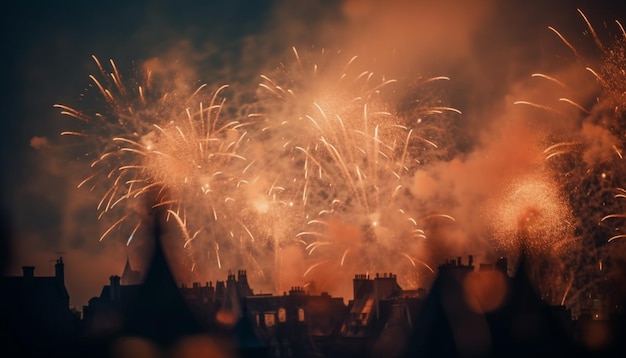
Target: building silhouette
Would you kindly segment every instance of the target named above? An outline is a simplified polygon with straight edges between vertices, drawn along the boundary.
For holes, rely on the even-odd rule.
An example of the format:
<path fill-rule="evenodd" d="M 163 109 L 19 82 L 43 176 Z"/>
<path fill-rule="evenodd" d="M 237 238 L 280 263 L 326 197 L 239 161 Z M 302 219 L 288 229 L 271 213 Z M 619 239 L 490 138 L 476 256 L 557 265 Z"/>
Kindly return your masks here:
<path fill-rule="evenodd" d="M 161 241 L 161 223 L 157 212 L 154 219 L 153 250 L 150 262 L 143 281 L 138 284 L 122 285 L 120 276 L 110 276 L 110 285 L 103 287 L 100 297 L 93 298 L 85 309 L 85 334 L 82 351 L 85 356 L 94 357 L 111 357 L 133 355 L 139 345 L 159 355 L 172 355 L 179 349 L 185 349 L 185 342 L 192 343 L 191 339 L 209 334 L 219 335 L 213 321 L 201 321 L 184 299 L 182 291 L 176 283 L 164 253 Z M 125 272 L 131 268 L 127 261 Z M 228 343 L 224 340 L 224 346 Z"/>
<path fill-rule="evenodd" d="M 500 259 L 496 265 L 483 265 L 480 270 L 475 271 L 470 257 L 468 265 L 464 265 L 460 258 L 456 261 L 450 261 L 440 266 L 438 275 L 420 313 L 416 318 L 416 324 L 409 334 L 407 349 L 404 356 L 413 357 L 524 357 L 579 356 L 583 351 L 575 343 L 568 325 L 571 320 L 563 307 L 552 307 L 542 300 L 529 279 L 525 258 L 521 259 L 515 275 L 511 277 L 507 275 L 506 261 Z"/>
<path fill-rule="evenodd" d="M 282 295 L 256 295 L 246 297 L 245 302 L 246 311 L 254 324 L 254 328 L 257 336 L 264 345 L 268 347 L 271 357 L 318 357 L 329 343 L 331 337 L 335 335 L 345 315 L 346 309 L 342 298 L 336 298 L 324 292 L 319 295 L 313 295 L 305 291 L 304 287 L 293 287 Z"/>
<path fill-rule="evenodd" d="M 140 284 L 142 281 L 141 272 L 139 271 L 133 270 L 131 266 L 129 257 L 128 256 L 120 279 L 120 285 L 133 285 Z"/>
<path fill-rule="evenodd" d="M 293 287 L 282 295 L 254 294 L 245 269 L 228 274 L 225 281 L 185 284 L 176 284 L 161 245 L 161 229 L 156 218 L 152 258 L 142 281 L 122 280 L 125 272 L 128 278 L 135 274 L 128 259 L 120 275 L 112 275 L 97 297 L 92 298 L 83 309 L 83 320 L 69 308 L 69 295 L 64 283 L 65 269 L 63 257 L 56 260 L 54 277 L 35 276 L 33 266 L 23 266 L 23 276 L 1 278 L 2 350 L 11 356 L 112 357 L 140 356 L 153 357 L 201 356 L 224 357 L 547 357 L 555 356 L 602 357 L 620 357 L 626 347 L 626 320 L 622 314 L 604 320 L 585 314 L 572 321 L 571 311 L 562 306 L 553 306 L 544 301 L 528 276 L 530 262 L 524 255 L 512 271 L 505 258 L 475 266 L 471 255 L 465 263 L 460 257 L 439 264 L 436 279 L 430 289 L 403 290 L 394 273 L 356 274 L 352 281 L 354 298 L 345 305 L 343 299 L 324 293 L 315 296 L 302 287 Z"/>
<path fill-rule="evenodd" d="M 82 319 L 83 332 L 86 338 L 97 337 L 105 337 L 112 334 L 120 329 L 122 323 L 123 315 L 128 309 L 128 305 L 136 299 L 140 290 L 142 285 L 141 272 L 132 270 L 128 257 L 122 272 L 122 276 L 116 275 L 109 276 L 109 285 L 103 286 L 99 296 L 93 297 L 88 301 L 88 305 L 83 306 L 82 314 L 83 320 Z"/>
<path fill-rule="evenodd" d="M 394 356 L 400 353 L 399 349 L 405 345 L 405 333 L 410 330 L 413 325 L 413 318 L 420 309 L 426 294 L 425 289 L 411 290 L 404 290 L 397 282 L 397 276 L 392 273 L 376 273 L 373 278 L 366 274 L 356 274 L 353 280 L 353 299 L 348 303 L 345 315 L 338 330 L 334 335 L 333 344 L 325 352 L 326 356 L 339 357 L 353 356 L 357 357 Z"/>
<path fill-rule="evenodd" d="M 68 292 L 65 285 L 65 269 L 63 258 L 59 257 L 55 262 L 55 276 L 35 276 L 35 266 L 23 266 L 23 276 L 5 277 L 0 278 L 0 339 L 2 350 L 16 356 L 35 357 L 70 356 L 74 353 L 75 345 L 79 337 L 80 321 L 79 315 L 70 309 Z"/>

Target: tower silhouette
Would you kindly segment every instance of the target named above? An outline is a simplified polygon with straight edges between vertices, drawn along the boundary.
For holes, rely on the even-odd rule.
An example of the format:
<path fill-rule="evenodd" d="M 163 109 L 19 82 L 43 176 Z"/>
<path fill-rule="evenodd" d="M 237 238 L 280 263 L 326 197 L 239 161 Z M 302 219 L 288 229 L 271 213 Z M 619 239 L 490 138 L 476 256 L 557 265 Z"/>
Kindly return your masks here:
<path fill-rule="evenodd" d="M 122 334 L 141 337 L 150 340 L 163 348 L 167 348 L 183 337 L 201 333 L 203 328 L 193 315 L 181 294 L 172 273 L 165 254 L 162 239 L 163 231 L 159 210 L 154 210 L 153 215 L 153 248 L 152 257 L 142 286 L 137 295 L 124 314 L 124 322 L 122 330 Z"/>

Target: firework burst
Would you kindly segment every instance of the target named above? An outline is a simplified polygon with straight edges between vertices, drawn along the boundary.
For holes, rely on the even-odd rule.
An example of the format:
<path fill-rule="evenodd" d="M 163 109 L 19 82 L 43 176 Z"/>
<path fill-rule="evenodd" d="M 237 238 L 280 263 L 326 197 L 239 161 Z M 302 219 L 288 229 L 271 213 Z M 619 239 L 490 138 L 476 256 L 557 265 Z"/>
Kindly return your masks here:
<path fill-rule="evenodd" d="M 101 220 L 109 222 L 100 239 L 123 232 L 129 245 L 145 221 L 144 203 L 148 200 L 166 209 L 168 220 L 178 229 L 174 238 L 185 248 L 190 268 L 204 272 L 206 267 L 220 268 L 247 267 L 270 277 L 276 290 L 283 287 L 282 271 L 285 252 L 293 253 L 290 247 L 298 246 L 311 257 L 312 264 L 301 269 L 305 279 L 327 263 L 339 266 L 351 265 L 350 276 L 355 270 L 388 271 L 396 268 L 398 259 L 415 272 L 415 266 L 434 272 L 419 256 L 426 234 L 423 227 L 427 221 L 439 219 L 454 221 L 451 216 L 439 214 L 421 215 L 427 211 L 413 207 L 408 186 L 416 170 L 435 157 L 440 121 L 461 113 L 436 99 L 422 98 L 402 104 L 402 111 L 392 107 L 395 81 L 358 68 L 358 59 L 354 56 L 338 67 L 336 59 L 321 65 L 304 63 L 294 48 L 295 60 L 291 65 L 282 64 L 274 76 L 262 75 L 257 110 L 245 117 L 232 117 L 233 111 L 224 111 L 226 85 L 208 93 L 207 86 L 188 87 L 186 81 L 147 69 L 131 80 L 123 79 L 114 62 L 110 61 L 110 72 L 94 56 L 100 75 L 90 77 L 98 96 L 86 96 L 86 111 L 56 104 L 63 114 L 79 120 L 81 128 L 63 133 L 83 140 L 92 171 L 79 185 L 103 193 L 98 206 Z M 420 88 L 448 78 L 435 77 L 419 81 Z"/>
<path fill-rule="evenodd" d="M 348 58 L 340 67 L 329 64 L 309 63 L 310 57 L 302 58 L 294 48 L 295 61 L 290 65 L 282 65 L 274 76 L 263 75 L 260 86 L 264 99 L 264 132 L 275 145 L 267 150 L 273 160 L 268 166 L 279 166 L 282 170 L 274 170 L 281 188 L 288 188 L 289 202 L 298 201 L 303 209 L 307 226 L 296 234 L 311 257 L 319 257 L 304 273 L 306 277 L 323 264 L 332 263 L 342 267 L 349 264 L 352 269 L 370 272 L 395 268 L 399 259 L 414 266 L 423 264 L 416 258 L 419 241 L 426 237 L 421 222 L 413 216 L 407 182 L 420 165 L 419 154 L 437 150 L 435 141 L 425 136 L 436 118 L 460 111 L 450 107 L 415 101 L 410 116 L 400 116 L 392 106 L 388 95 L 397 81 L 388 79 L 366 70 L 360 70 L 357 57 Z M 448 78 L 437 77 L 422 81 L 424 85 Z M 322 51 L 322 61 L 327 57 Z"/>
<path fill-rule="evenodd" d="M 626 128 L 624 124 L 626 79 L 626 34 L 620 21 L 614 21 L 619 35 L 607 40 L 602 40 L 583 11 L 577 10 L 587 26 L 585 32 L 594 46 L 594 54 L 584 54 L 554 27 L 548 27 L 573 54 L 577 62 L 574 67 L 576 75 L 564 80 L 553 76 L 537 73 L 533 77 L 547 81 L 558 88 L 561 96 L 556 99 L 558 104 L 542 104 L 526 101 L 516 102 L 546 110 L 557 120 L 567 124 L 565 131 L 556 131 L 549 135 L 549 143 L 544 153 L 561 191 L 568 199 L 569 205 L 573 210 L 572 235 L 578 243 L 576 251 L 569 255 L 571 259 L 565 263 L 572 276 L 565 298 L 571 303 L 583 295 L 596 294 L 598 284 L 605 281 L 606 271 L 610 266 L 612 251 L 606 243 L 622 238 L 619 223 L 623 205 L 614 197 L 624 185 L 626 170 L 623 160 L 623 152 L 626 145 Z"/>
<path fill-rule="evenodd" d="M 167 210 L 167 219 L 179 228 L 192 270 L 199 264 L 210 263 L 218 268 L 235 266 L 237 260 L 254 259 L 250 252 L 250 247 L 255 238 L 241 218 L 240 212 L 244 194 L 241 188 L 246 182 L 244 171 L 248 162 L 242 150 L 247 134 L 246 125 L 235 119 L 227 118 L 222 111 L 225 100 L 223 93 L 227 86 L 223 86 L 209 94 L 206 84 L 193 88 L 181 85 L 182 81 L 146 69 L 138 79 L 124 80 L 113 61 L 110 61 L 111 71 L 107 72 L 98 59 L 93 57 L 99 69 L 99 76 L 90 76 L 92 87 L 100 95 L 86 98 L 94 103 L 87 103 L 85 111 L 62 105 L 54 105 L 64 114 L 79 120 L 82 125 L 80 129 L 61 133 L 80 138 L 88 149 L 84 157 L 90 159 L 91 174 L 77 186 L 103 193 L 98 205 L 101 220 L 111 223 L 99 239 L 101 240 L 117 231 L 125 232 L 129 245 L 146 220 L 144 203 L 151 202 Z"/>

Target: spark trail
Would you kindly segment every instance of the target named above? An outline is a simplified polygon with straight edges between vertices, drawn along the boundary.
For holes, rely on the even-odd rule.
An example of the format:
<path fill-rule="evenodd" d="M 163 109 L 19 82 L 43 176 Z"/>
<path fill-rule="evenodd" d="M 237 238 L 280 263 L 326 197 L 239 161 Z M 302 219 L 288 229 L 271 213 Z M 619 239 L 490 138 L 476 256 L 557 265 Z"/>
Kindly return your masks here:
<path fill-rule="evenodd" d="M 438 98 L 412 98 L 400 112 L 395 108 L 392 87 L 398 83 L 361 68 L 357 56 L 339 64 L 335 57 L 327 63 L 309 65 L 294 49 L 295 62 L 281 65 L 274 75 L 262 75 L 259 89 L 260 101 L 249 106 L 259 109 L 245 116 L 235 117 L 225 107 L 227 85 L 210 92 L 205 84 L 192 88 L 187 80 L 165 73 L 153 73 L 147 68 L 135 78 L 124 79 L 112 60 L 109 71 L 94 57 L 100 75 L 90 77 L 96 96 L 84 96 L 87 106 L 80 110 L 63 104 L 55 105 L 63 114 L 76 119 L 77 128 L 62 133 L 76 138 L 86 149 L 84 157 L 91 159 L 90 172 L 79 185 L 101 193 L 98 208 L 101 220 L 109 223 L 100 239 L 124 234 L 127 245 L 143 230 L 147 200 L 165 209 L 168 221 L 177 229 L 171 240 L 178 240 L 184 249 L 190 269 L 204 273 L 216 269 L 248 268 L 273 282 L 274 289 L 280 290 L 289 284 L 287 277 L 293 270 L 292 248 L 297 247 L 309 256 L 306 266 L 300 268 L 299 279 L 309 280 L 325 267 L 348 267 L 344 272 L 407 270 L 415 274 L 416 269 L 433 274 L 432 268 L 420 254 L 427 236 L 424 226 L 433 221 L 455 222 L 451 216 L 414 207 L 408 187 L 416 170 L 437 157 L 444 131 L 440 123 L 461 114 Z M 421 80 L 419 88 L 433 86 L 449 78 L 441 76 Z"/>
<path fill-rule="evenodd" d="M 558 85 L 560 93 L 555 104 L 548 104 L 523 101 L 518 103 L 547 108 L 557 120 L 569 124 L 565 127 L 574 129 L 549 134 L 550 141 L 545 152 L 547 161 L 562 192 L 568 199 L 569 205 L 573 210 L 573 239 L 577 244 L 565 264 L 571 276 L 563 301 L 572 304 L 584 295 L 597 295 L 607 276 L 606 271 L 621 253 L 610 248 L 611 243 L 622 237 L 620 223 L 624 206 L 613 196 L 619 196 L 619 188 L 623 188 L 626 170 L 623 160 L 623 152 L 626 145 L 626 128 L 624 122 L 626 99 L 626 34 L 620 22 L 614 21 L 619 34 L 606 40 L 601 37 L 580 8 L 578 12 L 584 21 L 588 35 L 596 50 L 593 54 L 584 53 L 555 28 L 548 27 L 572 53 L 576 61 L 575 67 L 577 75 L 564 79 L 541 74 L 533 74 L 535 78 L 546 80 Z M 571 84 L 577 78 L 585 78 L 584 91 L 580 91 L 581 85 Z"/>
<path fill-rule="evenodd" d="M 421 164 L 419 155 L 438 150 L 437 140 L 426 136 L 434 125 L 434 118 L 460 114 L 459 110 L 446 106 L 416 101 L 410 116 L 399 116 L 387 95 L 398 82 L 362 68 L 357 57 L 348 58 L 342 65 L 324 63 L 328 54 L 321 52 L 321 64 L 310 59 L 314 56 L 301 57 L 293 48 L 294 62 L 281 65 L 274 75 L 261 75 L 260 90 L 265 99 L 263 117 L 266 124 L 263 131 L 274 145 L 267 150 L 273 160 L 266 165 L 275 169 L 270 172 L 278 173 L 275 180 L 291 195 L 288 200 L 301 202 L 307 225 L 295 235 L 304 242 L 308 255 L 317 258 L 305 273 L 311 275 L 324 264 L 351 268 L 350 274 L 361 271 L 373 272 L 377 270 L 387 271 L 398 267 L 398 259 L 412 266 L 423 261 L 418 259 L 420 243 L 425 237 L 422 222 L 414 216 L 415 211 L 410 204 L 410 195 L 406 187 L 414 172 Z M 422 81 L 423 86 L 448 78 L 436 77 Z M 446 217 L 435 215 L 432 219 Z"/>
<path fill-rule="evenodd" d="M 187 249 L 188 262 L 193 271 L 199 265 L 231 268 L 244 260 L 254 260 L 250 247 L 255 238 L 244 222 L 238 220 L 244 195 L 241 188 L 245 182 L 244 169 L 248 161 L 242 150 L 247 138 L 247 125 L 222 113 L 227 85 L 210 92 L 205 84 L 195 88 L 180 84 L 185 82 L 162 73 L 154 73 L 148 68 L 129 80 L 123 78 L 115 63 L 110 60 L 110 72 L 93 56 L 100 74 L 89 76 L 98 95 L 84 97 L 86 108 L 81 110 L 60 104 L 55 105 L 63 114 L 79 120 L 80 128 L 61 133 L 76 137 L 87 150 L 84 157 L 90 159 L 91 173 L 78 185 L 103 194 L 97 206 L 100 220 L 112 222 L 100 238 L 126 233 L 129 245 L 146 220 L 146 202 L 166 209 L 168 220 L 178 227 L 183 238 L 181 245 Z"/>

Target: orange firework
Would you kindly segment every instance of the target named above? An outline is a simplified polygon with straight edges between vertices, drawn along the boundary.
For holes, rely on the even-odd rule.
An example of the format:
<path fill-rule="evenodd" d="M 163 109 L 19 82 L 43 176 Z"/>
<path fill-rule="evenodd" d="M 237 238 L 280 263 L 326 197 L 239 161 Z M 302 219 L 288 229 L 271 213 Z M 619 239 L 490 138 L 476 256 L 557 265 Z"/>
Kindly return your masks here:
<path fill-rule="evenodd" d="M 264 119 L 263 131 L 273 145 L 267 149 L 271 160 L 266 166 L 277 168 L 271 171 L 287 190 L 279 196 L 289 195 L 287 201 L 301 201 L 307 226 L 295 236 L 302 240 L 309 255 L 315 254 L 319 259 L 304 272 L 311 276 L 321 262 L 337 264 L 339 268 L 349 264 L 352 270 L 387 270 L 397 267 L 399 259 L 413 266 L 423 262 L 415 257 L 419 255 L 419 241 L 425 237 L 420 220 L 415 218 L 407 186 L 420 162 L 419 154 L 437 150 L 438 146 L 434 139 L 429 138 L 435 118 L 443 118 L 447 113 L 460 114 L 459 110 L 433 102 L 413 100 L 415 106 L 410 115 L 401 115 L 395 111 L 388 96 L 397 82 L 361 68 L 358 57 L 349 58 L 339 66 L 335 63 L 309 64 L 311 56 L 303 57 L 293 48 L 295 60 L 292 65 L 282 65 L 274 76 L 263 75 L 260 89 L 266 99 L 263 103 L 263 114 L 255 115 Z M 423 86 L 449 78 L 435 77 L 422 81 Z M 328 59 L 322 50 L 321 61 Z"/>
<path fill-rule="evenodd" d="M 583 11 L 579 9 L 578 13 L 584 21 L 585 31 L 594 47 L 591 54 L 580 51 L 574 43 L 552 26 L 548 28 L 572 53 L 576 61 L 563 78 L 538 73 L 531 75 L 535 78 L 547 81 L 560 92 L 554 105 L 521 100 L 516 103 L 543 109 L 552 114 L 552 119 L 560 122 L 556 125 L 567 130 L 556 131 L 546 136 L 548 143 L 544 153 L 560 191 L 572 210 L 572 227 L 569 242 L 575 244 L 569 245 L 571 252 L 567 256 L 567 271 L 573 276 L 567 280 L 567 286 L 561 302 L 573 303 L 581 293 L 593 290 L 595 285 L 604 280 L 597 279 L 605 275 L 607 265 L 601 264 L 613 253 L 606 241 L 613 242 L 622 238 L 620 223 L 622 204 L 614 197 L 624 185 L 626 170 L 623 160 L 623 154 L 626 143 L 626 127 L 623 120 L 626 113 L 626 71 L 626 34 L 620 21 L 615 21 L 616 36 L 606 39 L 601 37 Z"/>
<path fill-rule="evenodd" d="M 254 259 L 247 247 L 254 239 L 251 232 L 239 218 L 243 199 L 242 187 L 246 181 L 244 170 L 249 160 L 242 154 L 247 132 L 246 125 L 234 118 L 228 118 L 222 111 L 226 86 L 222 86 L 213 92 L 207 93 L 207 86 L 189 87 L 178 78 L 169 78 L 165 73 L 154 73 L 148 67 L 140 73 L 140 78 L 126 81 L 111 59 L 111 72 L 107 72 L 98 59 L 93 57 L 101 74 L 89 76 L 99 96 L 85 98 L 95 102 L 82 111 L 62 104 L 54 105 L 65 115 L 78 119 L 83 124 L 80 129 L 61 133 L 83 139 L 92 172 L 78 186 L 101 192 L 102 196 L 97 206 L 103 220 L 110 216 L 113 222 L 104 232 L 100 240 L 119 231 L 126 233 L 129 245 L 146 219 L 145 206 L 147 200 L 167 209 L 168 218 L 179 227 L 182 239 L 181 245 L 189 250 L 192 271 L 198 261 L 210 261 L 221 269 L 225 257 L 228 265 L 238 265 L 237 260 Z"/>
<path fill-rule="evenodd" d="M 335 59 L 329 64 L 308 66 L 294 48 L 295 60 L 292 67 L 282 65 L 275 76 L 261 75 L 260 101 L 250 104 L 258 110 L 240 117 L 225 109 L 226 85 L 207 93 L 207 85 L 189 87 L 187 79 L 162 72 L 141 71 L 138 79 L 125 80 L 112 60 L 110 73 L 94 58 L 101 75 L 89 77 L 98 96 L 84 98 L 97 102 L 83 111 L 64 105 L 55 105 L 64 114 L 79 120 L 82 128 L 62 133 L 84 139 L 92 171 L 80 185 L 103 193 L 98 206 L 101 219 L 110 221 L 101 238 L 124 232 L 129 245 L 143 225 L 146 198 L 154 198 L 154 206 L 165 208 L 182 245 L 187 251 L 191 269 L 248 267 L 274 281 L 275 288 L 282 288 L 283 262 L 294 261 L 284 256 L 295 244 L 308 254 L 320 254 L 320 259 L 301 271 L 307 280 L 323 262 L 335 263 L 341 268 L 349 262 L 353 270 L 389 271 L 396 267 L 399 258 L 409 268 L 421 267 L 432 273 L 432 268 L 419 257 L 426 234 L 423 227 L 425 221 L 440 219 L 451 222 L 454 218 L 443 214 L 422 215 L 426 210 L 414 207 L 408 187 L 416 170 L 437 148 L 438 122 L 461 113 L 438 99 L 415 98 L 402 112 L 393 107 L 390 87 L 398 82 L 359 68 L 356 56 L 338 66 Z M 420 86 L 428 86 L 449 78 L 435 77 L 421 81 Z"/>

